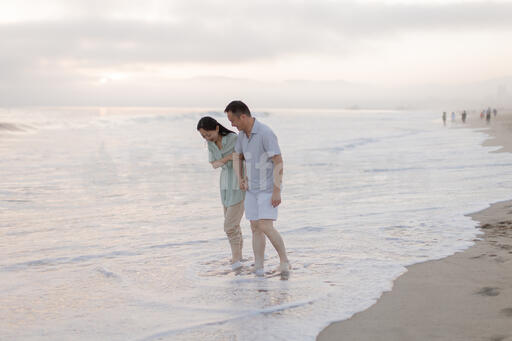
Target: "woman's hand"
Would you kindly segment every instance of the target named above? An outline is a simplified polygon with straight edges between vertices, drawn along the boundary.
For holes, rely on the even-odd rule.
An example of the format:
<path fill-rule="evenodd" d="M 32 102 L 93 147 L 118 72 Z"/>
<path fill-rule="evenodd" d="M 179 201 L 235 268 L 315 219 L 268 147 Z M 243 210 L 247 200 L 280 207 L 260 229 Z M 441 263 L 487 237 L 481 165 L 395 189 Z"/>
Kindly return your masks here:
<path fill-rule="evenodd" d="M 225 164 L 222 161 L 218 160 L 213 162 L 212 163 L 212 167 L 215 169 L 223 166 Z"/>

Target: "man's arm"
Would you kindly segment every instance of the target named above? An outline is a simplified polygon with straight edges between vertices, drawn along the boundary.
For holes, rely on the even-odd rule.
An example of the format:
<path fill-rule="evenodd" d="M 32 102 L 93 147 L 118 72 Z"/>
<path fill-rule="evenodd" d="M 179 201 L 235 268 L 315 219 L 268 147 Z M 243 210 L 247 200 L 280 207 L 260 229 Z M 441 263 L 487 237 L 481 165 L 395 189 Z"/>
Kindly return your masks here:
<path fill-rule="evenodd" d="M 245 180 L 245 176 L 243 173 L 243 162 L 244 158 L 243 154 L 234 152 L 232 155 L 233 163 L 233 168 L 239 182 L 240 188 L 242 190 L 247 190 L 247 184 Z"/>
<path fill-rule="evenodd" d="M 283 160 L 281 155 L 277 154 L 272 157 L 273 165 L 274 165 L 273 172 L 273 178 L 274 182 L 272 198 L 272 206 L 277 207 L 281 202 L 281 191 L 283 172 Z"/>

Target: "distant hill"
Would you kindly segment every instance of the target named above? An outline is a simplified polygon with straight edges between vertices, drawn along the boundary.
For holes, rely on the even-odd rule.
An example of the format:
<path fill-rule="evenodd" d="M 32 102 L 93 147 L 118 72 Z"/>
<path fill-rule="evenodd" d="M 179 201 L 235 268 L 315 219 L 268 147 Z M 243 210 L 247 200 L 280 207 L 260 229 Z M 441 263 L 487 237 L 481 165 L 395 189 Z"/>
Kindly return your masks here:
<path fill-rule="evenodd" d="M 387 86 L 348 82 L 343 80 L 321 81 L 299 80 L 290 80 L 278 82 L 266 82 L 254 80 L 223 77 L 199 77 L 182 80 L 148 79 L 125 81 L 114 81 L 104 85 L 62 84 L 55 83 L 51 86 L 42 87 L 37 84 L 25 84 L 19 89 L 13 85 L 1 89 L 0 106 L 34 105 L 111 106 L 155 106 L 222 107 L 232 99 L 241 99 L 247 101 L 252 107 L 281 108 L 365 108 L 398 109 L 421 109 L 428 108 L 449 110 L 476 109 L 487 107 L 512 108 L 512 77 L 508 77 L 458 85 L 446 85 L 434 84 L 407 86 Z"/>

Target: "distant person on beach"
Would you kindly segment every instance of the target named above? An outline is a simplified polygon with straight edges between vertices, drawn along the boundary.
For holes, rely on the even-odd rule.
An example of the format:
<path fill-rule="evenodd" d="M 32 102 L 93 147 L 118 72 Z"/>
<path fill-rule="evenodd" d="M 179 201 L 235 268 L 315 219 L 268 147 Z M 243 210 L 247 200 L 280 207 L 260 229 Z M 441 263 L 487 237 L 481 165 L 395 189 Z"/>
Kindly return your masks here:
<path fill-rule="evenodd" d="M 264 256 L 266 236 L 271 242 L 280 257 L 280 264 L 277 270 L 285 279 L 289 275 L 290 267 L 284 242 L 280 234 L 273 225 L 278 216 L 278 207 L 281 202 L 281 193 L 283 169 L 283 161 L 277 137 L 269 127 L 252 117 L 251 113 L 246 104 L 240 101 L 232 101 L 225 109 L 228 118 L 232 125 L 239 130 L 238 137 L 233 158 L 234 168 L 240 184 L 240 188 L 246 191 L 245 209 L 246 218 L 250 221 L 253 239 L 252 243 L 255 258 L 254 273 L 258 276 L 264 276 Z M 242 161 L 245 161 L 247 175 L 243 173 Z"/>
<path fill-rule="evenodd" d="M 491 113 L 490 109 L 488 109 L 486 115 L 486 119 L 487 123 L 490 123 L 491 117 Z"/>
<path fill-rule="evenodd" d="M 451 120 L 452 122 L 455 121 L 456 116 L 454 111 L 453 113 L 452 111 L 451 116 Z"/>
<path fill-rule="evenodd" d="M 481 110 L 483 111 L 480 113 L 480 116 L 481 120 L 484 119 L 485 115 L 485 110 Z"/>
<path fill-rule="evenodd" d="M 462 122 L 464 123 L 466 122 L 467 114 L 466 110 L 464 110 L 461 115 Z"/>
<path fill-rule="evenodd" d="M 445 124 L 446 126 L 446 122 L 447 116 L 446 112 L 443 112 L 442 118 L 444 126 Z"/>
<path fill-rule="evenodd" d="M 201 135 L 208 143 L 208 159 L 213 168 L 222 168 L 220 176 L 220 188 L 221 200 L 224 212 L 224 230 L 228 238 L 232 253 L 231 266 L 233 270 L 239 270 L 242 266 L 242 255 L 243 239 L 241 231 L 240 222 L 244 212 L 244 201 L 245 193 L 240 188 L 237 177 L 234 171 L 232 161 L 234 149 L 237 139 L 237 134 L 221 125 L 212 117 L 207 116 L 200 119 L 197 125 L 197 129 Z"/>
<path fill-rule="evenodd" d="M 497 109 L 495 108 L 494 107 L 493 112 L 494 117 L 498 116 L 497 115 Z"/>

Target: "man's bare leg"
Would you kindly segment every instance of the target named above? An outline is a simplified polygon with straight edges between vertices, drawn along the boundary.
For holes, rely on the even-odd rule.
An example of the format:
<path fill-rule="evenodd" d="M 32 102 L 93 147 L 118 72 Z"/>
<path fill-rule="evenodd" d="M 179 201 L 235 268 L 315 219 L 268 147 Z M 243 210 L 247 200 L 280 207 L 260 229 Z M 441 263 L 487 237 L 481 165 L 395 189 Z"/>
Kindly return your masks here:
<path fill-rule="evenodd" d="M 274 228 L 273 224 L 273 220 L 267 219 L 258 220 L 258 226 L 257 224 L 258 229 L 262 231 L 269 239 L 276 250 L 279 256 L 281 265 L 288 267 L 289 260 L 288 260 L 285 247 L 284 242 L 279 232 Z"/>
<path fill-rule="evenodd" d="M 252 220 L 250 221 L 252 233 L 252 241 L 253 249 L 255 260 L 255 269 L 263 269 L 264 265 L 264 255 L 266 242 L 266 238 L 264 233 L 258 226 L 261 221 L 262 220 L 258 220 L 254 221 Z"/>

